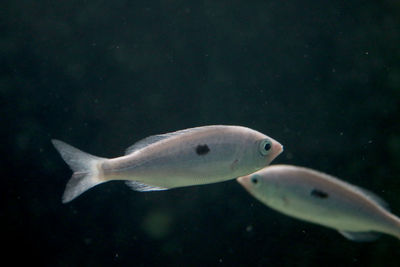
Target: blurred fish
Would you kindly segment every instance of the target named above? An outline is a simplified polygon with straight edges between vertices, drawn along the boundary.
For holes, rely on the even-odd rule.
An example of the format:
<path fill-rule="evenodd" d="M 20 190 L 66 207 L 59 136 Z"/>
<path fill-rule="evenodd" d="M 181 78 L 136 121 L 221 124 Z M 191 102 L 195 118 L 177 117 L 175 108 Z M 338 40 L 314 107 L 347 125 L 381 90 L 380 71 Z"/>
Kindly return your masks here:
<path fill-rule="evenodd" d="M 66 187 L 62 200 L 63 203 L 69 202 L 93 186 L 112 180 L 128 180 L 127 184 L 134 190 L 141 191 L 154 191 L 186 186 L 212 183 L 224 181 L 246 175 L 265 167 L 277 156 L 282 152 L 282 146 L 275 140 L 257 131 L 245 127 L 216 125 L 193 128 L 160 135 L 151 136 L 136 143 L 127 149 L 125 156 L 111 159 L 96 157 L 81 151 L 59 140 L 51 141 L 62 157 L 74 172 Z"/>
<path fill-rule="evenodd" d="M 275 165 L 263 169 L 257 172 L 237 179 L 240 184 L 252 195 L 266 205 L 287 215 L 335 229 L 348 239 L 355 241 L 372 241 L 379 237 L 379 233 L 384 233 L 400 238 L 400 219 L 388 211 L 384 202 L 380 198 L 365 190 L 323 173 L 310 169 L 288 165 Z"/>

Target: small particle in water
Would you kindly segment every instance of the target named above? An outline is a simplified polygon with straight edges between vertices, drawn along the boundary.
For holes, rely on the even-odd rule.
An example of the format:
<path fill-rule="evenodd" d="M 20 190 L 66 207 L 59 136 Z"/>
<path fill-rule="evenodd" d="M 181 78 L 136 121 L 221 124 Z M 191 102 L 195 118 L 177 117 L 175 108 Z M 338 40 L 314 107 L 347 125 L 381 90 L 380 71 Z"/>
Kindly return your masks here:
<path fill-rule="evenodd" d="M 203 155 L 207 154 L 210 150 L 208 146 L 205 144 L 203 145 L 198 145 L 196 148 L 196 153 L 199 155 Z"/>
<path fill-rule="evenodd" d="M 251 232 L 253 230 L 253 226 L 252 225 L 248 225 L 246 228 L 247 233 L 248 232 Z"/>
<path fill-rule="evenodd" d="M 88 237 L 84 238 L 83 240 L 86 245 L 90 245 L 92 243 L 92 239 Z"/>

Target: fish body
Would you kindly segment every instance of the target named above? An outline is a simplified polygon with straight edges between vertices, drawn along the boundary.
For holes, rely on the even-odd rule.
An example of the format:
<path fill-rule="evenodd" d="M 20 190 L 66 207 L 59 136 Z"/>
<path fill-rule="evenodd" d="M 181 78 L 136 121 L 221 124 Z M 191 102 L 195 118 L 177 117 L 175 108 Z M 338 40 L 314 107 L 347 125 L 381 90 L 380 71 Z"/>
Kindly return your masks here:
<path fill-rule="evenodd" d="M 275 165 L 263 169 L 247 176 L 238 178 L 238 182 L 252 195 L 266 205 L 284 214 L 303 220 L 335 229 L 347 238 L 356 241 L 372 241 L 378 237 L 377 233 L 385 233 L 400 238 L 400 219 L 388 211 L 385 207 L 384 201 L 372 193 L 331 176 L 311 169 L 287 165 Z"/>
<path fill-rule="evenodd" d="M 282 146 L 275 140 L 257 131 L 242 126 L 232 126 L 216 125 L 212 126 L 197 127 L 160 135 L 151 136 L 140 141 L 128 148 L 125 155 L 121 157 L 110 159 L 95 157 L 70 146 L 63 142 L 56 140 L 52 141 L 63 158 L 70 166 L 74 173 L 66 188 L 63 198 L 64 203 L 70 201 L 91 187 L 104 182 L 115 180 L 126 180 L 129 186 L 138 191 L 154 191 L 186 186 L 212 183 L 224 181 L 252 173 L 268 165 L 282 150 Z"/>

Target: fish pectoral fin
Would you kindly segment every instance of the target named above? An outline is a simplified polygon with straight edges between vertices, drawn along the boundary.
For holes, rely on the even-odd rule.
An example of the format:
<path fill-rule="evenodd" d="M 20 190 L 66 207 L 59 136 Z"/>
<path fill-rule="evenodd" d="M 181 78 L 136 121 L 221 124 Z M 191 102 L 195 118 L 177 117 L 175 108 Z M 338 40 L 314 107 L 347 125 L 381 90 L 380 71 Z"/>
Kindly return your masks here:
<path fill-rule="evenodd" d="M 146 184 L 136 181 L 126 181 L 126 185 L 127 185 L 133 190 L 141 192 L 153 191 L 157 191 L 168 190 L 168 188 L 158 187 Z"/>
<path fill-rule="evenodd" d="M 369 242 L 374 241 L 379 238 L 381 234 L 380 233 L 372 232 L 354 232 L 348 231 L 338 230 L 340 234 L 341 234 L 348 239 L 357 242 Z"/>

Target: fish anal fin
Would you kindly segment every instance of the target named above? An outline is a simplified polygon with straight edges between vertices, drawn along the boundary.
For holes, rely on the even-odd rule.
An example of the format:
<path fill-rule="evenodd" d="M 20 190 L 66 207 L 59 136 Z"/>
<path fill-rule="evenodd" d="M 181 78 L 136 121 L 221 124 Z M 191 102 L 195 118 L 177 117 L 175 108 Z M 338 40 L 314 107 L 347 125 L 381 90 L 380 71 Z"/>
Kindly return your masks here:
<path fill-rule="evenodd" d="M 154 191 L 159 191 L 168 190 L 168 188 L 158 187 L 146 184 L 136 181 L 126 181 L 126 184 L 133 190 L 141 192 Z"/>
<path fill-rule="evenodd" d="M 381 234 L 374 232 L 356 232 L 339 230 L 339 233 L 348 239 L 357 242 L 370 242 L 374 241 L 379 238 Z"/>

